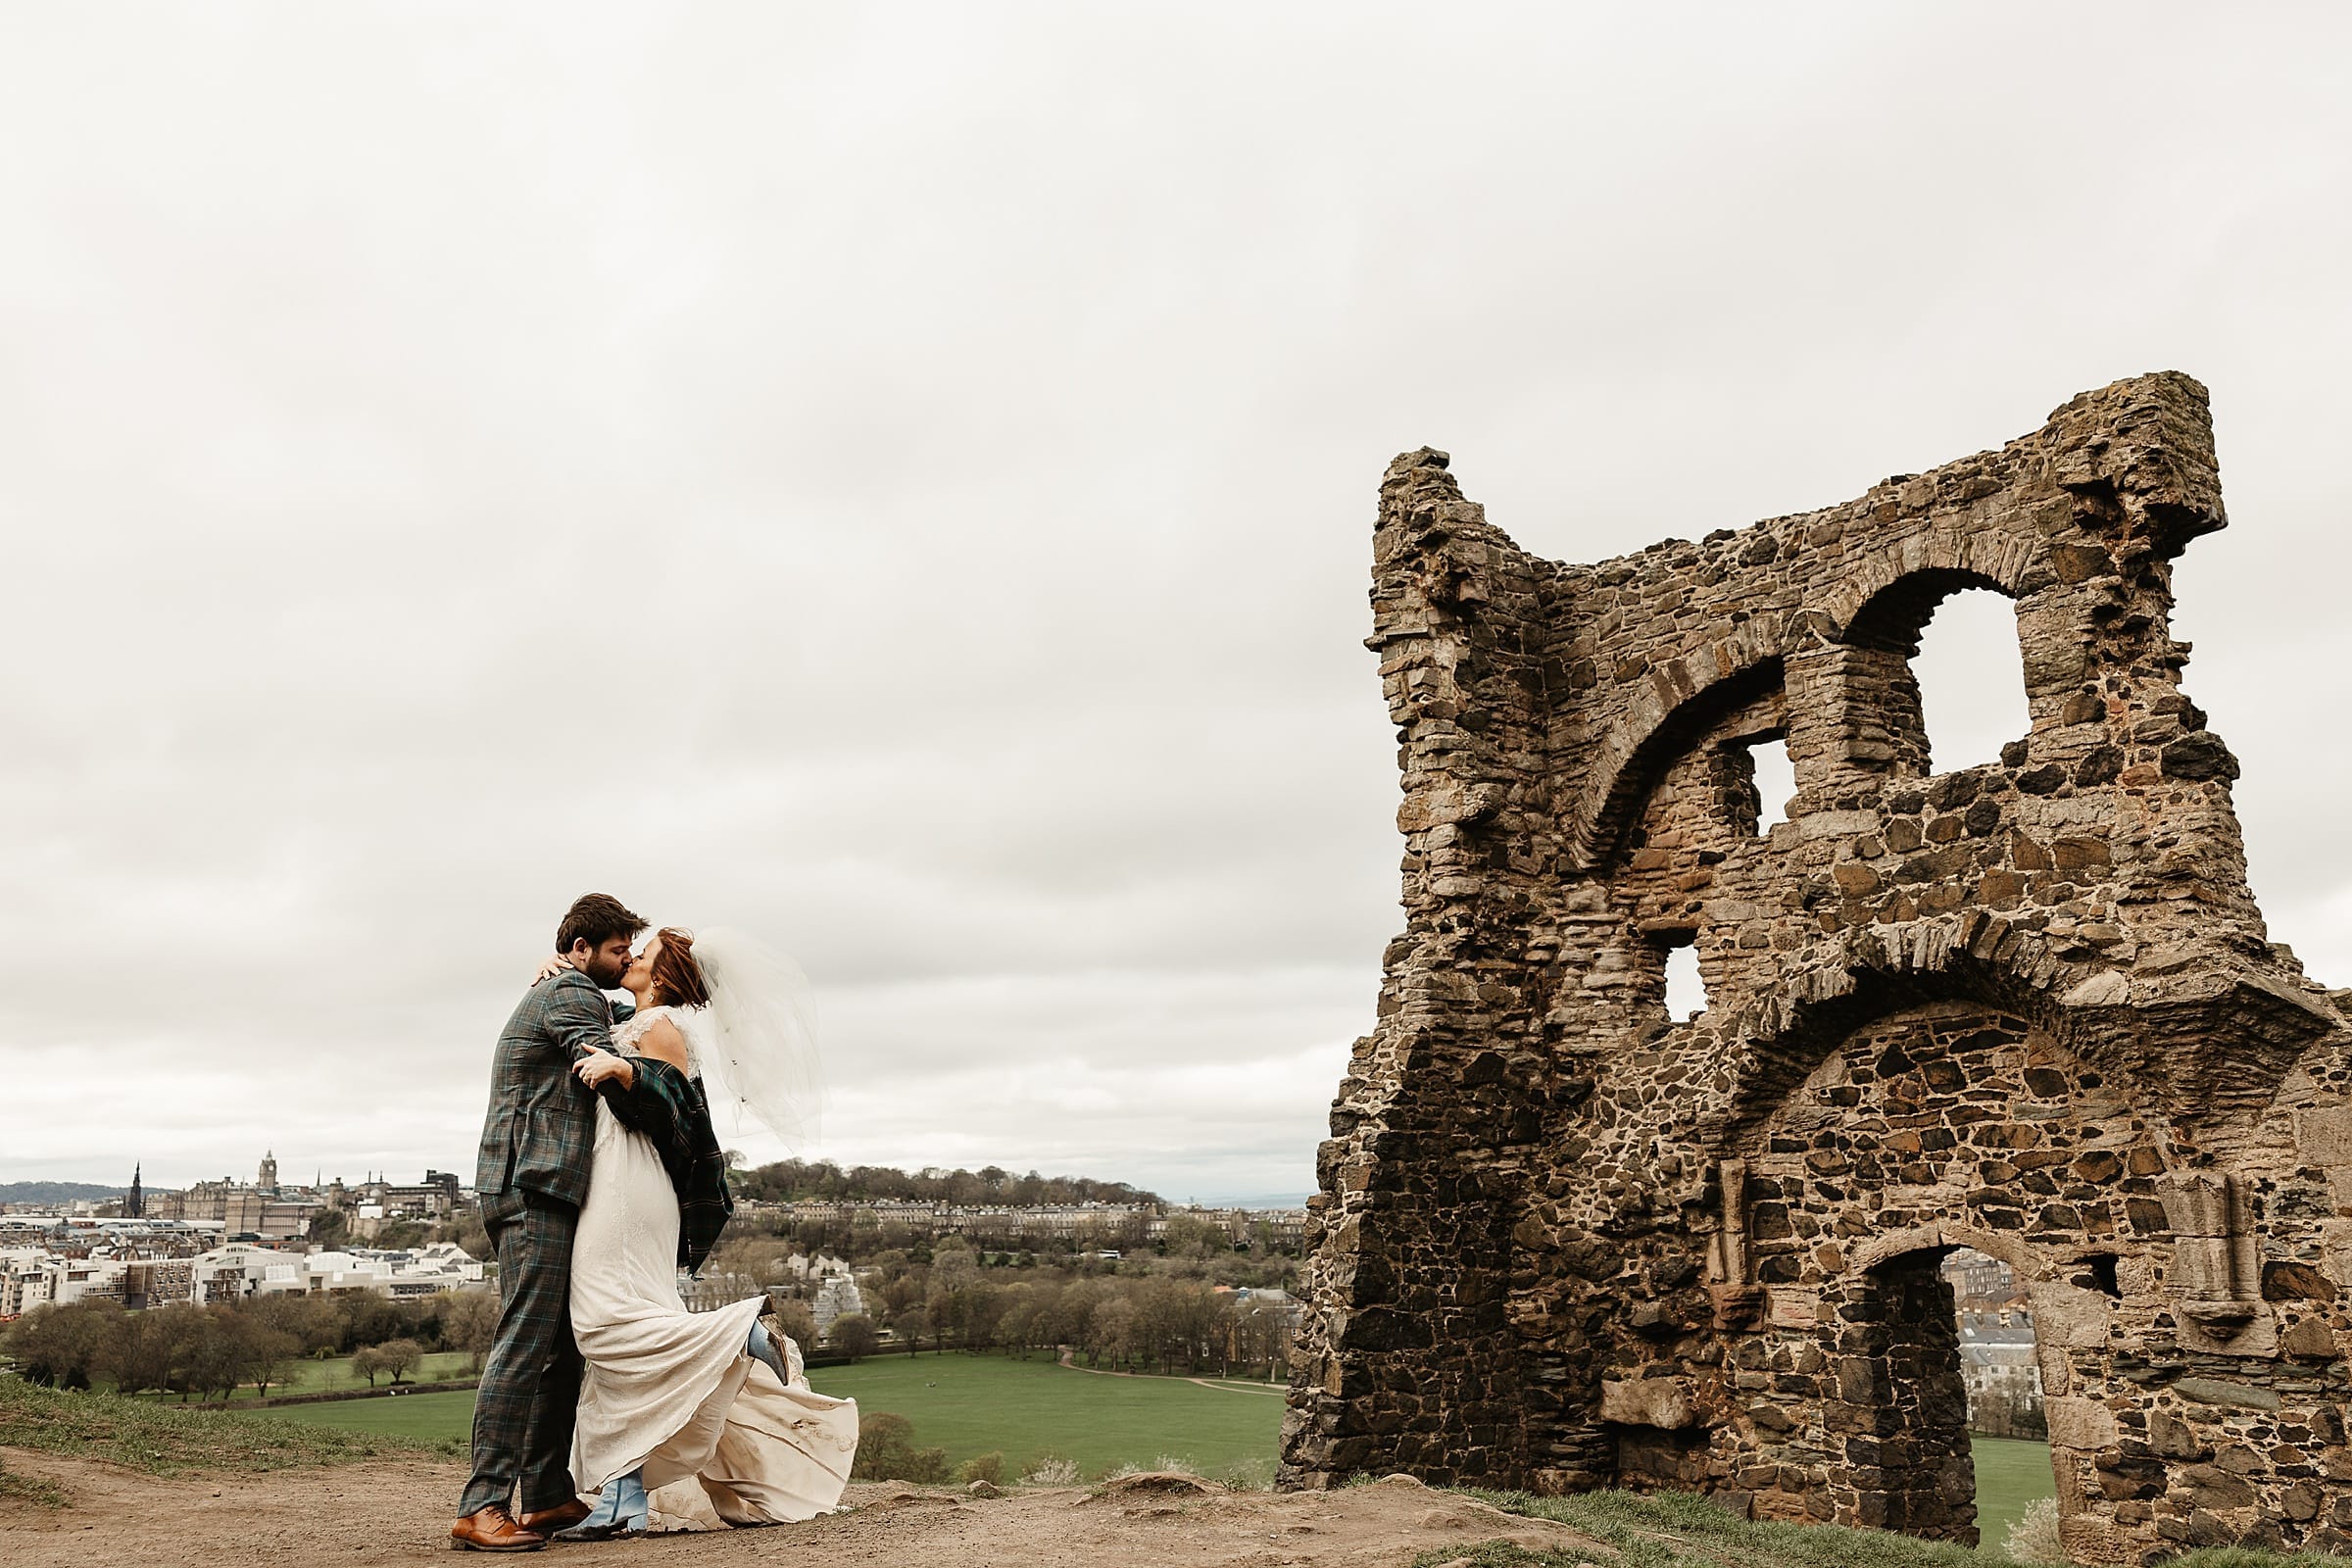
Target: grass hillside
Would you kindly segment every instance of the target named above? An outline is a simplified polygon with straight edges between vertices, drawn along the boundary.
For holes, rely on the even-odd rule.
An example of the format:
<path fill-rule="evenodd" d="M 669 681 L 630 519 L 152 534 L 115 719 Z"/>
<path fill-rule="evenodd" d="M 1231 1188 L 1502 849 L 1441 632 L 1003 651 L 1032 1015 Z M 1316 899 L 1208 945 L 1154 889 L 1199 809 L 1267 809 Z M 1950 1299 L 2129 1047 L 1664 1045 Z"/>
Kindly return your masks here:
<path fill-rule="evenodd" d="M 1208 1388 L 1180 1379 L 1100 1377 L 1045 1363 L 953 1354 L 870 1361 L 854 1368 L 819 1368 L 820 1387 L 913 1419 L 918 1442 L 947 1447 L 955 1459 L 1001 1448 L 1013 1475 L 1047 1452 L 1071 1458 L 1089 1475 L 1170 1456 L 1204 1474 L 1236 1474 L 1270 1452 L 1282 1400 L 1250 1387 Z M 0 1375 L 0 1446 L 102 1460 L 158 1476 L 190 1471 L 253 1472 L 462 1454 L 472 1402 L 469 1393 L 424 1394 L 237 1414 L 93 1393 L 62 1394 Z M 1470 1492 L 1505 1511 L 1565 1523 L 1608 1543 L 1613 1552 L 1596 1568 L 2009 1568 L 1995 1528 L 1983 1552 L 1874 1532 L 1743 1522 L 1699 1497 L 1606 1493 L 1556 1498 Z M 2175 1558 L 2168 1568 L 2348 1568 L 2352 1559 L 2222 1548 Z M 1481 1545 L 1466 1559 L 1475 1568 L 1571 1568 L 1591 1556 L 1546 1555 L 1495 1541 Z M 56 1488 L 0 1466 L 0 1506 L 66 1504 Z M 2018 1466 L 2047 1465 L 2034 1446 L 2019 1445 Z M 1414 1565 L 1429 1568 L 1462 1557 L 1457 1550 Z"/>
<path fill-rule="evenodd" d="M 159 1476 L 189 1470 L 267 1471 L 293 1467 L 355 1463 L 388 1455 L 415 1457 L 434 1450 L 405 1439 L 276 1420 L 264 1415 L 228 1419 L 212 1412 L 97 1393 L 64 1394 L 0 1375 L 0 1445 L 101 1460 Z"/>
<path fill-rule="evenodd" d="M 889 1411 L 908 1418 L 919 1446 L 945 1447 L 951 1465 L 992 1450 L 1004 1453 L 1008 1474 L 1019 1475 L 1047 1454 L 1069 1459 L 1089 1478 L 1125 1465 L 1150 1467 L 1164 1455 L 1207 1475 L 1264 1484 L 1271 1477 L 1283 1401 L 1280 1389 L 1245 1384 L 1206 1387 L 1182 1378 L 1111 1377 L 1061 1367 L 1045 1360 L 952 1352 L 872 1358 L 853 1366 L 816 1367 L 809 1378 L 819 1393 L 858 1399 L 862 1411 Z M 462 1442 L 471 1427 L 472 1394 L 450 1392 L 283 1407 L 267 1413 L 280 1420 L 394 1436 L 429 1443 Z"/>

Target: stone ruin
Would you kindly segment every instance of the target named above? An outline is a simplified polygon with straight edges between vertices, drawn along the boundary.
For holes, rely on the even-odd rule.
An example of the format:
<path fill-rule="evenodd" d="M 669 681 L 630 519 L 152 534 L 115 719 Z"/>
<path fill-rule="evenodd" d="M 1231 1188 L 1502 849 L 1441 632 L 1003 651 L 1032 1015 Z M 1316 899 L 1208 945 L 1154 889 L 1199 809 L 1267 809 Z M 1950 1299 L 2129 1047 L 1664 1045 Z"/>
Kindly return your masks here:
<path fill-rule="evenodd" d="M 2352 1040 L 2340 1003 L 2265 937 L 2230 799 L 2237 762 L 2180 686 L 2188 649 L 2168 631 L 2174 558 L 2225 522 L 2204 388 L 2167 372 L 2076 397 L 2031 436 L 1836 506 L 1584 566 L 1535 559 L 1491 525 L 1431 449 L 1399 456 L 1381 484 L 1370 638 L 1401 743 L 1404 933 L 1388 947 L 1376 1030 L 1356 1046 L 1319 1152 L 1303 1322 L 1282 1443 L 1285 1485 L 1323 1488 L 1369 1473 L 1556 1494 L 1604 1487 L 1692 1490 L 1753 1519 L 1827 1521 L 1973 1543 L 1976 1507 L 1952 1298 L 1937 1260 L 1964 1246 L 2007 1262 L 2030 1291 L 2066 1547 L 2078 1562 L 2145 1562 L 2205 1543 L 2352 1548 L 2352 1390 L 2339 1345 L 2352 1329 Z M 1936 774 L 1909 659 L 1941 599 L 1980 586 L 2013 599 L 2032 726 L 1994 764 Z M 1763 829 L 1752 749 L 1782 740 L 1796 776 L 1786 818 Z M 1693 947 L 1707 1005 L 1679 1023 L 1664 1004 L 1668 953 Z"/>

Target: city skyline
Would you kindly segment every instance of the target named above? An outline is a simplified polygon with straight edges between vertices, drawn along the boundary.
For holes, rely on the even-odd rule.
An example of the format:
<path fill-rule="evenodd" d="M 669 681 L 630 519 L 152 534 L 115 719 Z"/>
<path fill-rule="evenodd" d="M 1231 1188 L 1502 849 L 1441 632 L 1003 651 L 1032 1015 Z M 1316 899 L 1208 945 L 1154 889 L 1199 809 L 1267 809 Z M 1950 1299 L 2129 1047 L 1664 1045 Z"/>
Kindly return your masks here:
<path fill-rule="evenodd" d="M 355 1183 L 340 1174 L 328 1177 L 321 1166 L 308 1182 L 286 1180 L 280 1172 L 270 1180 L 276 1163 L 273 1151 L 266 1152 L 252 1179 L 231 1172 L 143 1183 L 145 1196 L 176 1195 L 219 1185 L 250 1187 L 257 1190 L 321 1193 L 342 1187 L 355 1191 L 374 1185 L 416 1190 L 455 1174 L 465 1190 L 470 1191 L 470 1176 L 427 1166 L 416 1182 L 404 1182 L 386 1170 L 368 1171 Z M 0 1202 L 22 1207 L 36 1200 L 10 1199 L 7 1191 L 14 1186 L 77 1186 L 91 1188 L 91 1194 L 75 1201 L 98 1201 L 101 1196 L 125 1200 L 142 1189 L 143 1163 L 134 1165 L 131 1182 L 119 1186 L 74 1178 L 23 1177 L 0 1183 Z M 1235 1191 L 1199 1196 L 1154 1195 L 1172 1203 L 1209 1207 L 1290 1207 L 1304 1202 L 1307 1193 L 1248 1193 Z M 1121 1178 L 1077 1171 L 1051 1171 L 996 1166 L 1013 1177 L 1082 1178 L 1114 1183 Z M 919 1174 L 928 1169 L 984 1171 L 992 1166 L 974 1167 L 916 1167 L 908 1173 Z M 1127 1183 L 1141 1193 L 1152 1191 L 1138 1184 Z M 887 1169 L 907 1169 L 903 1166 L 883 1166 Z"/>

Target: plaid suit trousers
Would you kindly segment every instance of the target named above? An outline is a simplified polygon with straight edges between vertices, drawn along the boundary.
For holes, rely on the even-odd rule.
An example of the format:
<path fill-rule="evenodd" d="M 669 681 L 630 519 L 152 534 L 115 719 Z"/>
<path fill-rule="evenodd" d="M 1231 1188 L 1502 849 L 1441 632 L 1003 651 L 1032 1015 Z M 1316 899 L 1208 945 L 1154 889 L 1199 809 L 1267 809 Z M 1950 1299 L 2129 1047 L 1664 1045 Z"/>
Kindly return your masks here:
<path fill-rule="evenodd" d="M 578 1495 L 569 1469 L 582 1364 L 567 1313 L 569 1277 L 578 1211 L 530 1193 L 520 1196 L 520 1210 L 488 1217 L 498 1263 L 501 1311 L 494 1342 L 480 1383 L 472 1426 L 471 1474 L 459 1510 L 465 1517 L 494 1503 L 512 1505 L 516 1487 L 521 1490 L 518 1513 L 554 1507 Z"/>

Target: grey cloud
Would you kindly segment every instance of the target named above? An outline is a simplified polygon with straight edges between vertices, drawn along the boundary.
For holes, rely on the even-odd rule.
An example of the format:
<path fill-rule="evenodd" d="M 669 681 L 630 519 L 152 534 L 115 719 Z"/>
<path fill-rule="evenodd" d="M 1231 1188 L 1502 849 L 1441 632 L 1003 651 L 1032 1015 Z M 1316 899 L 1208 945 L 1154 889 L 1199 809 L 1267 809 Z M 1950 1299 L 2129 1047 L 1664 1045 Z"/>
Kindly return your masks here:
<path fill-rule="evenodd" d="M 2329 833 L 2340 702 L 2346 247 L 2352 121 L 2333 76 L 2351 26 L 2331 13 L 2176 7 L 1581 14 L 1549 8 L 1378 10 L 706 7 L 211 7 L 116 25 L 77 11 L 21 12 L 0 70 L 0 342 L 9 605 L 0 621 L 0 931 L 19 980 L 0 1050 L 38 1114 L 0 1140 L 0 1172 L 179 1179 L 242 1168 L 266 1146 L 300 1169 L 465 1164 L 489 1037 L 569 896 L 604 886 L 666 920 L 747 923 L 798 952 L 821 988 L 842 1157 L 1042 1164 L 1211 1193 L 1299 1188 L 1348 1040 L 1369 1026 L 1381 947 L 1397 926 L 1393 741 L 1362 637 L 1372 487 L 1392 452 L 1434 443 L 1497 522 L 1539 553 L 1586 560 L 1819 504 L 2024 431 L 2073 391 L 2164 366 L 2210 383 L 2234 528 L 2192 548 L 2178 574 L 2189 689 L 2247 764 L 2238 799 L 2275 932 L 2331 979 L 2352 973 L 2352 852 Z M 1937 736 L 1996 740 L 2012 702 L 1999 661 L 1960 654 Z"/>

